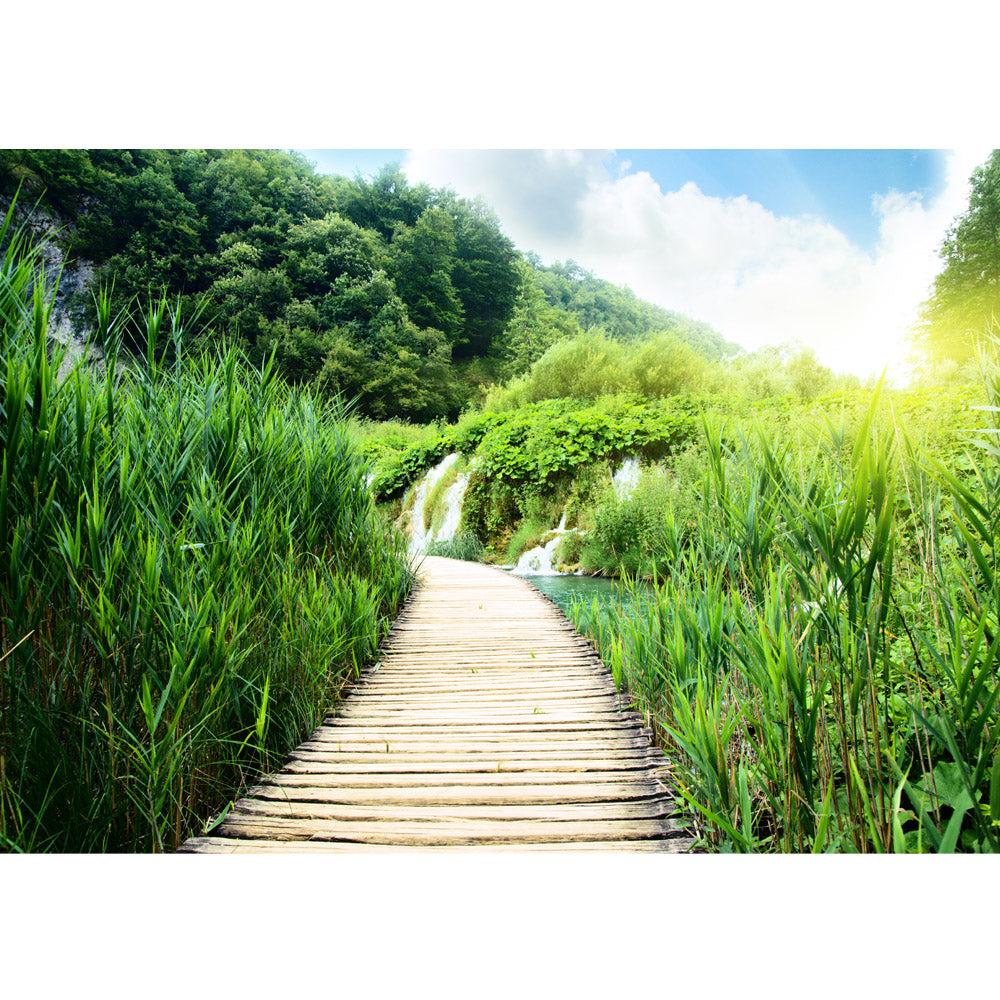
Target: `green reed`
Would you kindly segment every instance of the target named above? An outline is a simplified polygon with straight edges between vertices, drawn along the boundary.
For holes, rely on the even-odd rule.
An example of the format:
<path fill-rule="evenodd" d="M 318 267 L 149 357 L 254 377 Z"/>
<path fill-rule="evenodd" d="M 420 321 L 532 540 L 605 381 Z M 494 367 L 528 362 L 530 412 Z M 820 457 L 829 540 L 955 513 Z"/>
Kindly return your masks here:
<path fill-rule="evenodd" d="M 383 525 L 365 485 L 365 468 L 347 434 L 344 414 L 275 380 L 268 365 L 255 370 L 230 346 L 186 355 L 184 325 L 166 301 L 153 301 L 140 320 L 146 331 L 146 356 L 127 362 L 119 345 L 129 316 L 112 315 L 104 292 L 95 299 L 104 367 L 77 366 L 60 378 L 64 350 L 48 342 L 51 285 L 37 253 L 7 216 L 0 229 L 0 407 L 0 850 L 169 851 L 221 811 L 252 775 L 273 765 L 310 730 L 373 652 L 413 582 L 403 541 Z"/>
<path fill-rule="evenodd" d="M 950 468 L 915 446 L 875 393 L 868 411 L 850 433 L 830 420 L 825 431 L 796 439 L 754 425 L 730 430 L 708 419 L 703 430 L 708 459 L 699 487 L 701 515 L 648 602 L 595 624 L 593 612 L 577 607 L 573 615 L 612 665 L 635 704 L 646 713 L 675 768 L 679 789 L 706 844 L 717 850 L 811 852 L 994 851 L 1000 844 L 1000 770 L 995 763 L 1000 690 L 996 667 L 1000 581 L 996 565 L 1000 519 L 1000 378 L 991 375 L 985 428 Z"/>

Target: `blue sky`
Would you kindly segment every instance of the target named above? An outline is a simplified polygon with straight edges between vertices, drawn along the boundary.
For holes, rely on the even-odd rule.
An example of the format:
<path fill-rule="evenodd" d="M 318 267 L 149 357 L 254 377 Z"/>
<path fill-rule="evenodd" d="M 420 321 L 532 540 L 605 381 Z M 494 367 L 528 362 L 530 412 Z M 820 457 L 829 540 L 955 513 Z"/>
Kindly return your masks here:
<path fill-rule="evenodd" d="M 743 194 L 781 216 L 811 215 L 828 220 L 863 248 L 870 249 L 877 241 L 878 225 L 871 198 L 892 189 L 916 192 L 924 197 L 932 197 L 942 191 L 945 181 L 945 158 L 941 151 L 911 150 L 693 150 L 689 151 L 623 150 L 617 153 L 618 161 L 630 161 L 632 170 L 647 170 L 664 191 L 678 188 L 687 181 L 693 181 L 705 195 L 725 198 Z"/>
<path fill-rule="evenodd" d="M 607 155 L 610 170 L 647 171 L 664 191 L 677 189 L 690 180 L 706 195 L 724 198 L 744 195 L 780 216 L 813 216 L 830 221 L 861 248 L 871 250 L 877 242 L 879 227 L 871 199 L 892 190 L 916 193 L 925 200 L 939 195 L 946 182 L 946 155 L 940 150 L 871 149 L 803 150 L 683 150 L 621 149 Z M 406 149 L 344 150 L 309 149 L 300 151 L 324 173 L 372 175 L 387 163 L 406 161 Z"/>
<path fill-rule="evenodd" d="M 320 172 L 372 175 L 388 162 L 399 162 L 410 181 L 452 188 L 465 197 L 483 197 L 520 250 L 537 252 L 545 262 L 573 259 L 607 280 L 631 287 L 639 296 L 708 323 L 750 351 L 767 344 L 803 343 L 834 369 L 868 376 L 888 366 L 895 377 L 903 378 L 908 335 L 940 265 L 937 251 L 950 223 L 967 206 L 968 176 L 989 153 L 988 147 L 957 150 L 868 149 L 730 150 L 435 149 L 301 150 Z"/>

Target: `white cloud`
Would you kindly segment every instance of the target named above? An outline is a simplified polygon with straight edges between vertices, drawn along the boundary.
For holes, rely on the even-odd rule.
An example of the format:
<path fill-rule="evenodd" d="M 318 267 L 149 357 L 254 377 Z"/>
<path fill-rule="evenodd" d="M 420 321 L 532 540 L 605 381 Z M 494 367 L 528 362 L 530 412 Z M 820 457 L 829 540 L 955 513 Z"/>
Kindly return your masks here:
<path fill-rule="evenodd" d="M 967 180 L 974 167 L 986 159 L 988 149 L 949 153 L 946 188 L 927 203 L 914 193 L 890 191 L 874 196 L 872 208 L 879 220 L 879 241 L 872 252 L 864 252 L 831 224 L 812 216 L 780 217 L 745 196 L 722 198 L 707 196 L 690 182 L 675 191 L 662 191 L 649 173 L 608 172 L 605 151 L 411 151 L 404 165 L 410 179 L 450 186 L 465 196 L 480 194 L 497 211 L 505 230 L 521 249 L 537 251 L 547 260 L 572 258 L 604 279 L 630 286 L 638 295 L 711 324 L 724 335 L 750 349 L 796 339 L 814 348 L 821 360 L 835 368 L 868 375 L 902 359 L 907 333 L 940 265 L 936 251 L 949 225 L 967 204 Z"/>

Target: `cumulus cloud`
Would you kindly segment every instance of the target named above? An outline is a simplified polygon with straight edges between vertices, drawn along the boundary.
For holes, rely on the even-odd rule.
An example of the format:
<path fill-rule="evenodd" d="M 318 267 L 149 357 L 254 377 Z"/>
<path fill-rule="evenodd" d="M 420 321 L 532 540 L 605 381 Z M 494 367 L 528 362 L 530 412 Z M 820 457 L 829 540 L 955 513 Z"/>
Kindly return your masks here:
<path fill-rule="evenodd" d="M 534 251 L 545 257 L 564 255 L 564 249 L 579 240 L 581 219 L 580 206 L 591 188 L 603 184 L 608 176 L 604 163 L 612 151 L 547 150 L 410 150 L 402 166 L 411 182 L 424 181 L 436 187 L 448 187 L 467 197 L 482 196 L 502 220 L 505 231 L 521 249 Z"/>
<path fill-rule="evenodd" d="M 898 376 L 909 329 L 940 265 L 936 251 L 951 221 L 966 207 L 968 175 L 988 154 L 988 149 L 949 153 L 946 185 L 937 197 L 925 202 L 916 193 L 889 191 L 874 195 L 872 209 L 879 221 L 879 240 L 872 251 L 862 250 L 833 225 L 815 216 L 782 217 L 744 196 L 722 198 L 706 195 L 691 181 L 675 191 L 662 191 L 651 175 L 614 164 L 606 151 L 411 151 L 404 166 L 411 179 L 454 188 L 462 195 L 481 195 L 498 213 L 507 232 L 521 249 L 537 251 L 547 261 L 572 258 L 605 279 L 631 287 L 639 296 L 705 321 L 748 349 L 796 340 L 813 347 L 822 361 L 839 370 L 868 374 L 887 366 Z"/>

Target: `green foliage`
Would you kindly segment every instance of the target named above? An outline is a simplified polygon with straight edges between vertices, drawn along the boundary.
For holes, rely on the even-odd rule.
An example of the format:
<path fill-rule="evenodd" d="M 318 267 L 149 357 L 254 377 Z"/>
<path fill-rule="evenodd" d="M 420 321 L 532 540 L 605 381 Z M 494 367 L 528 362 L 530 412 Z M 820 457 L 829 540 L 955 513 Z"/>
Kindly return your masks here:
<path fill-rule="evenodd" d="M 709 363 L 673 333 L 652 333 L 633 343 L 625 344 L 612 339 L 602 330 L 592 330 L 556 342 L 533 364 L 529 372 L 488 397 L 486 405 L 488 409 L 508 409 L 544 400 L 570 399 L 593 402 L 605 396 L 632 394 L 647 399 L 659 399 L 681 394 L 698 392 L 703 388 L 709 375 Z"/>
<path fill-rule="evenodd" d="M 968 207 L 948 231 L 940 249 L 943 269 L 935 279 L 931 296 L 923 307 L 920 321 L 915 331 L 915 343 L 918 353 L 935 365 L 943 361 L 967 362 L 974 358 L 978 343 L 988 338 L 1000 317 L 1000 150 L 994 150 L 988 160 L 973 171 Z"/>
<path fill-rule="evenodd" d="M 534 270 L 522 261 L 519 265 L 521 276 L 521 286 L 512 316 L 504 334 L 494 345 L 495 351 L 504 361 L 504 376 L 508 378 L 523 375 L 557 342 L 580 336 L 583 332 L 576 318 L 564 310 L 553 307 L 547 301 L 542 290 L 534 279 Z"/>
<path fill-rule="evenodd" d="M 549 305 L 567 313 L 574 318 L 583 330 L 603 329 L 614 339 L 624 341 L 635 340 L 657 331 L 673 333 L 697 352 L 710 360 L 718 360 L 739 350 L 738 346 L 726 341 L 708 325 L 639 299 L 631 290 L 601 280 L 572 261 L 558 262 L 549 267 L 542 266 L 539 259 L 529 254 L 527 259 L 532 268 L 534 283 L 542 292 Z"/>
<path fill-rule="evenodd" d="M 460 337 L 464 323 L 464 310 L 450 278 L 455 265 L 456 249 L 453 220 L 447 213 L 437 208 L 424 211 L 413 228 L 398 224 L 393 236 L 390 253 L 395 284 L 415 323 L 442 331 L 451 343 Z"/>
<path fill-rule="evenodd" d="M 626 557 L 645 552 L 664 561 L 651 603 L 600 619 L 578 607 L 573 616 L 587 628 L 670 754 L 680 788 L 708 844 L 719 851 L 995 851 L 999 846 L 1000 784 L 994 762 L 1000 717 L 993 637 L 1000 594 L 996 568 L 1000 377 L 990 379 L 985 429 L 964 449 L 956 432 L 977 420 L 967 404 L 939 391 L 935 406 L 929 391 L 855 400 L 810 428 L 802 410 L 776 409 L 732 427 L 707 418 L 702 429 L 703 463 L 679 460 L 672 471 L 692 478 L 699 504 L 685 530 L 648 544 L 674 506 L 666 495 L 645 510 L 639 493 L 625 502 L 606 499 L 594 515 L 598 554 L 620 546 Z"/>
<path fill-rule="evenodd" d="M 811 400 L 834 391 L 836 387 L 855 388 L 858 380 L 843 376 L 838 377 L 829 369 L 819 363 L 813 351 L 800 345 L 765 346 L 755 351 L 741 354 L 724 362 L 715 373 L 718 388 L 749 400 L 769 400 L 782 396 L 798 402 Z"/>
<path fill-rule="evenodd" d="M 646 403 L 624 399 L 604 401 L 601 405 L 588 406 L 568 400 L 547 400 L 495 417 L 477 448 L 483 475 L 511 483 L 530 483 L 542 489 L 553 478 L 601 460 L 617 460 L 625 456 L 641 454 L 651 458 L 661 457 L 681 447 L 693 434 L 696 406 L 683 398 Z"/>
<path fill-rule="evenodd" d="M 99 294 L 95 309 L 107 355 L 103 371 L 79 367 L 59 379 L 62 350 L 46 343 L 49 314 L 37 252 L 10 229 L 10 215 L 0 231 L 7 248 L 0 264 L 0 450 L 0 639 L 4 652 L 0 662 L 0 848 L 12 850 L 110 851 L 169 850 L 204 827 L 256 772 L 274 767 L 304 736 L 373 652 L 412 583 L 404 541 L 386 530 L 365 486 L 365 466 L 354 450 L 338 410 L 277 381 L 269 367 L 251 368 L 232 347 L 186 357 L 179 314 L 160 301 L 146 311 L 146 359 L 125 364 L 120 349 L 127 317 L 116 317 L 108 294 Z"/>
<path fill-rule="evenodd" d="M 453 539 L 433 542 L 427 549 L 427 554 L 468 561 L 481 561 L 484 551 L 483 544 L 476 535 L 470 532 L 459 532 Z"/>
<path fill-rule="evenodd" d="M 643 471 L 636 489 L 631 495 L 619 499 L 608 485 L 598 500 L 593 516 L 593 526 L 585 541 L 581 541 L 579 561 L 585 571 L 609 576 L 662 577 L 669 575 L 671 567 L 685 540 L 686 530 L 674 510 L 679 491 L 676 481 L 665 469 L 654 467 Z"/>

